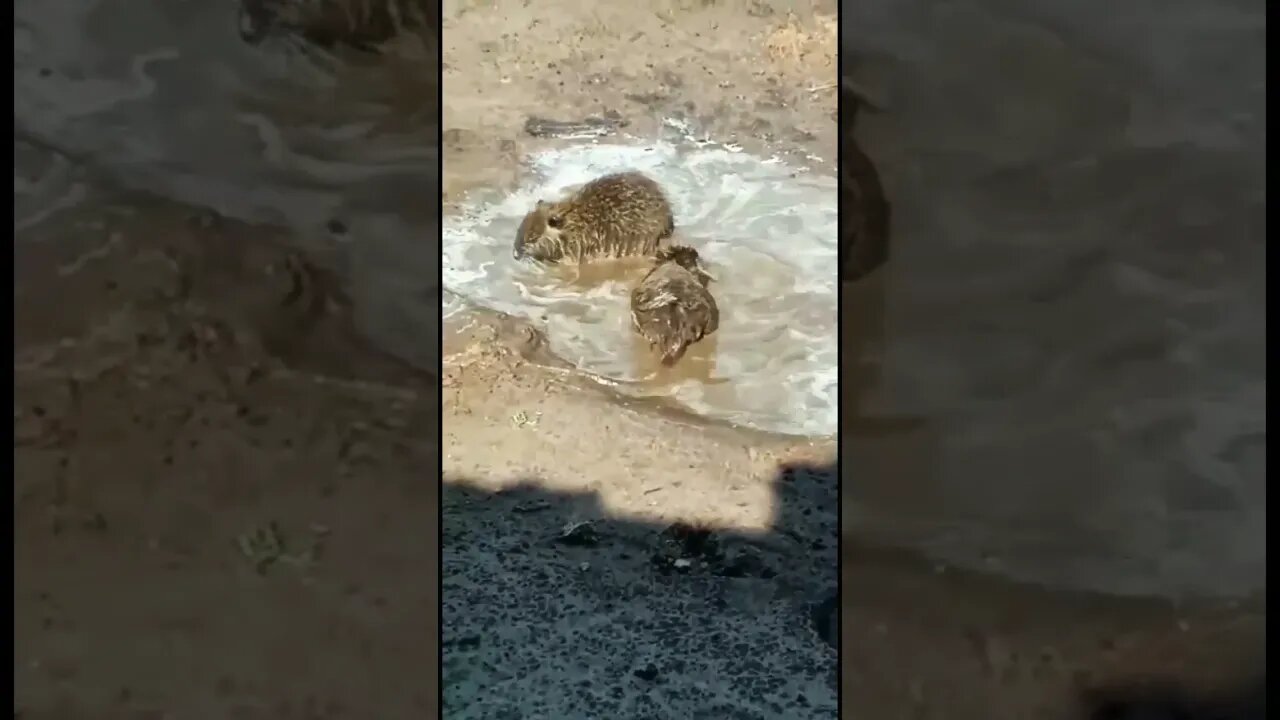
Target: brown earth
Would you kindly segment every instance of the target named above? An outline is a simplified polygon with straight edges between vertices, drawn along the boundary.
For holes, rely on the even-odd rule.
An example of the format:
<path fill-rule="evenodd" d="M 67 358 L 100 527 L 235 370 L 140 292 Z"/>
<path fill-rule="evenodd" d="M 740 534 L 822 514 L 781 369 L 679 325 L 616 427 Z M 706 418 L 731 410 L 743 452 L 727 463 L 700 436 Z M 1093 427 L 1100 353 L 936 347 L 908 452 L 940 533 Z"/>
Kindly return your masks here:
<path fill-rule="evenodd" d="M 436 706 L 436 674 L 403 670 L 435 665 L 438 486 L 435 473 L 438 431 L 437 382 L 372 352 L 353 335 L 339 296 L 270 233 L 228 222 L 191 220 L 183 208 L 124 198 L 98 211 L 85 211 L 53 232 L 21 238 L 15 246 L 15 716 L 62 718 L 209 717 L 423 717 Z"/>

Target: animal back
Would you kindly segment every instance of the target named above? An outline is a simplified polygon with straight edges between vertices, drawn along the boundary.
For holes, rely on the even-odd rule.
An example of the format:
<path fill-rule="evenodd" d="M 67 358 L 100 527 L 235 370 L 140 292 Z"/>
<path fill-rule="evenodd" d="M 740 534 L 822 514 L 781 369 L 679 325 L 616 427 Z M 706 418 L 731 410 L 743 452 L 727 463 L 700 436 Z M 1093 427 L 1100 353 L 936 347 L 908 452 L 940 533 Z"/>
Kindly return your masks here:
<path fill-rule="evenodd" d="M 584 185 L 572 200 L 575 224 L 580 228 L 584 256 L 598 255 L 615 257 L 653 254 L 662 240 L 670 237 L 674 230 L 674 221 L 668 200 L 655 181 L 639 173 L 630 172 L 601 177 Z"/>
<path fill-rule="evenodd" d="M 889 253 L 889 224 L 890 210 L 876 167 L 850 135 L 846 141 L 842 162 L 846 177 L 841 189 L 850 195 L 848 205 L 851 209 L 851 218 L 841 242 L 843 254 L 841 275 L 843 280 L 856 281 L 887 262 Z"/>
<path fill-rule="evenodd" d="M 371 46 L 390 40 L 408 29 L 428 29 L 436 12 L 436 0 L 285 0 L 279 4 L 277 20 L 282 28 L 298 32 L 312 42 L 324 46 L 329 46 L 343 43 L 361 46 Z M 247 4 L 263 5 L 263 0 L 246 0 Z"/>
<path fill-rule="evenodd" d="M 650 273 L 631 295 L 633 322 L 638 333 L 653 347 L 661 353 L 663 363 L 669 365 L 679 360 L 690 345 L 718 330 L 719 313 L 714 298 L 692 273 L 672 264 L 663 264 Z"/>

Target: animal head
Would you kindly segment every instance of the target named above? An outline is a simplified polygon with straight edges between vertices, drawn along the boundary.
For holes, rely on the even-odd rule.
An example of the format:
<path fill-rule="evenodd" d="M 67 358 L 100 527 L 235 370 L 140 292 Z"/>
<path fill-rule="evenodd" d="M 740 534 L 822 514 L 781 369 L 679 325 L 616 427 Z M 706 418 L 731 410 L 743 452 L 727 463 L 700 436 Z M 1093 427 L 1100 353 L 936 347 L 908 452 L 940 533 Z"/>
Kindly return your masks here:
<path fill-rule="evenodd" d="M 532 211 L 527 214 L 521 223 L 516 236 L 513 255 L 517 260 L 524 257 L 529 247 L 536 244 L 557 245 L 562 239 L 564 227 L 564 216 L 562 204 L 539 200 Z"/>
<path fill-rule="evenodd" d="M 286 0 L 242 0 L 240 4 L 239 21 L 239 32 L 242 39 L 251 44 L 258 44 L 277 29 Z"/>
<path fill-rule="evenodd" d="M 704 286 L 710 283 L 714 279 L 700 264 L 700 256 L 694 248 L 678 245 L 674 245 L 657 250 L 656 259 L 658 264 L 670 262 L 678 265 L 691 272 L 701 281 Z"/>
<path fill-rule="evenodd" d="M 242 39 L 251 44 L 258 44 L 270 35 L 298 31 L 307 26 L 307 17 L 313 17 L 318 7 L 317 3 L 306 0 L 241 0 L 239 20 L 239 28 Z"/>

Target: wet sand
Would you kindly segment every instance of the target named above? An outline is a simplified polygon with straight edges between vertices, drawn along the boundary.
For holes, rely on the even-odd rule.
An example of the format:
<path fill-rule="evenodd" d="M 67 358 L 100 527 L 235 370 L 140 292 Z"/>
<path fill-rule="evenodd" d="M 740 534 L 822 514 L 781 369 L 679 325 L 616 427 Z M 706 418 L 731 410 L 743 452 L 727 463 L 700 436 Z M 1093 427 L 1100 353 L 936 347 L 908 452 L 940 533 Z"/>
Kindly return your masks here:
<path fill-rule="evenodd" d="M 101 208 L 77 211 L 49 236 L 20 236 L 15 247 L 15 718 L 207 717 L 428 717 L 436 704 L 436 658 L 438 484 L 436 475 L 438 426 L 438 381 L 373 351 L 352 333 L 350 315 L 322 276 L 308 275 L 278 234 L 208 217 L 154 199 L 117 197 Z"/>
<path fill-rule="evenodd" d="M 1084 718 L 1091 699 L 1102 691 L 1117 688 L 1133 699 L 1148 685 L 1177 687 L 1195 698 L 1232 697 L 1265 675 L 1265 601 L 1183 603 L 1141 598 L 1119 598 L 1023 585 L 946 567 L 899 551 L 880 549 L 846 533 L 842 558 L 844 602 L 842 671 L 845 703 L 884 709 L 885 717 L 942 718 Z"/>

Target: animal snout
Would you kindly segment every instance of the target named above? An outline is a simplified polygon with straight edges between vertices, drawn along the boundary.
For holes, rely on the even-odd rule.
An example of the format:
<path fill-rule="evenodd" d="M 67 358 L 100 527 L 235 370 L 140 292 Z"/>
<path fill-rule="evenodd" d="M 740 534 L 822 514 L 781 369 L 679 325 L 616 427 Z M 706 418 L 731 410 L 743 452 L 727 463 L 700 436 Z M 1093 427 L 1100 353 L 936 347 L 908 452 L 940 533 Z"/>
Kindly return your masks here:
<path fill-rule="evenodd" d="M 246 43 L 257 44 L 263 41 L 271 30 L 271 22 L 262 11 L 241 8 L 238 19 L 240 36 Z"/>

